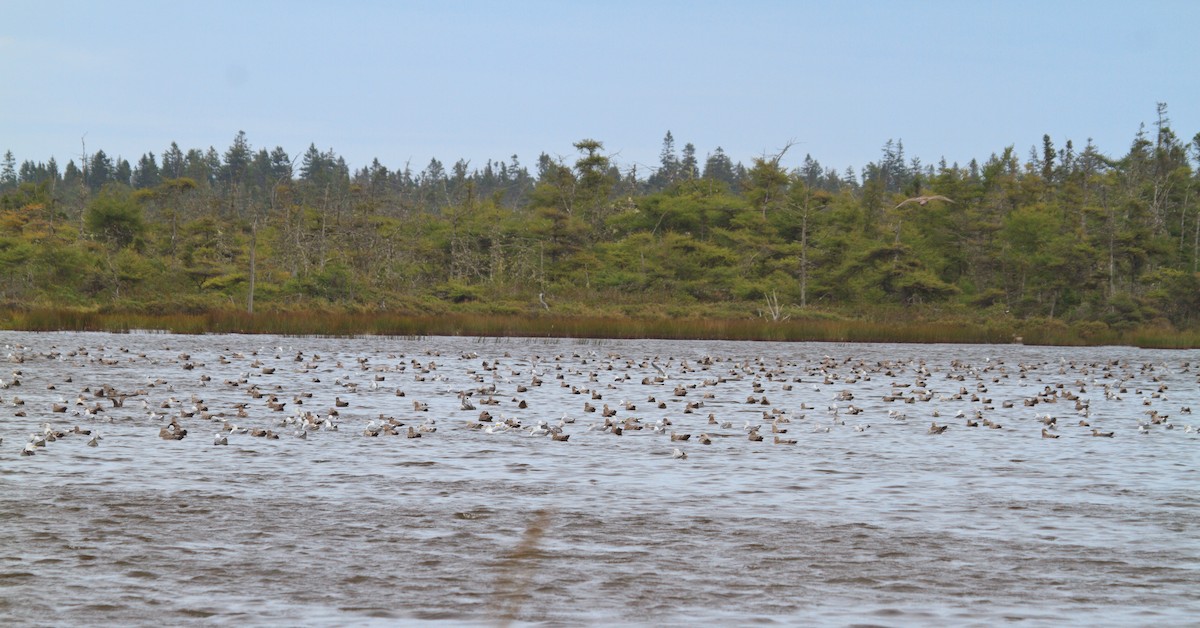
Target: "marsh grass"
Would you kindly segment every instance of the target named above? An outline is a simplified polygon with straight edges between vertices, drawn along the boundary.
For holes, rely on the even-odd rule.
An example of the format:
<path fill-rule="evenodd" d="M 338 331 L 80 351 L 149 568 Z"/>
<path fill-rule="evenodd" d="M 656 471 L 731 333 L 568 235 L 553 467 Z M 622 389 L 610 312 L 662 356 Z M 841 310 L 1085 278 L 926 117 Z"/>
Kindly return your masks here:
<path fill-rule="evenodd" d="M 346 337 L 366 335 L 416 337 L 436 335 L 495 337 L 542 337 L 780 341 L 1024 344 L 1049 345 L 1127 345 L 1151 348 L 1200 348 L 1200 332 L 1151 327 L 1123 331 L 1090 324 L 1072 326 L 1058 321 L 1016 321 L 977 323 L 962 321 L 904 320 L 898 315 L 889 320 L 865 320 L 824 317 L 771 321 L 760 318 L 577 316 L 459 313 L 415 315 L 388 312 L 302 311 L 278 311 L 249 314 L 239 311 L 218 310 L 198 313 L 145 313 L 56 308 L 0 311 L 0 329 L 34 331 L 106 331 L 113 332 L 160 331 L 187 334 L 224 333 Z"/>

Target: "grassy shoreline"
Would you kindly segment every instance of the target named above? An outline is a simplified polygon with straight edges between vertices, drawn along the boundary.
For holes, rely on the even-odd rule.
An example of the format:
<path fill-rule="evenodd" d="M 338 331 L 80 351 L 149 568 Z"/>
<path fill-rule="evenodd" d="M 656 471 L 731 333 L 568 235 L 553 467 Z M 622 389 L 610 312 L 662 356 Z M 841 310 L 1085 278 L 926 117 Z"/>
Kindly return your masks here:
<path fill-rule="evenodd" d="M 1200 348 L 1200 333 L 1155 327 L 1116 330 L 1085 324 L 1069 325 L 1060 321 L 1010 321 L 978 323 L 949 320 L 878 321 L 822 318 L 775 321 L 754 318 L 578 316 L 458 313 L 426 314 L 331 311 L 272 311 L 253 314 L 228 310 L 215 310 L 197 313 L 152 313 L 59 308 L 0 310 L 0 329 L 22 331 L 101 331 L 121 333 L 148 330 L 187 334 L 224 333 L 346 337 L 364 335 L 397 336 L 561 337 L 638 339 L 643 338 L 714 340 L 1007 344 L 1082 346 L 1118 345 L 1168 349 Z"/>

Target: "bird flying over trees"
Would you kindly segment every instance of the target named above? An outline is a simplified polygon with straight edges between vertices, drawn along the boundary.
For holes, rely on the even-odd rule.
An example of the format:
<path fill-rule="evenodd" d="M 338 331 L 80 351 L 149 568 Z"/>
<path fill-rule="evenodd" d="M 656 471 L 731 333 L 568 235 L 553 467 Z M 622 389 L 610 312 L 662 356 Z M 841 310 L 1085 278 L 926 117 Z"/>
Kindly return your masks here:
<path fill-rule="evenodd" d="M 903 206 L 910 203 L 917 203 L 923 206 L 932 201 L 942 201 L 950 203 L 954 203 L 954 201 L 947 197 L 939 195 L 930 195 L 928 196 L 918 196 L 907 199 L 898 204 L 895 208 L 898 209 Z"/>

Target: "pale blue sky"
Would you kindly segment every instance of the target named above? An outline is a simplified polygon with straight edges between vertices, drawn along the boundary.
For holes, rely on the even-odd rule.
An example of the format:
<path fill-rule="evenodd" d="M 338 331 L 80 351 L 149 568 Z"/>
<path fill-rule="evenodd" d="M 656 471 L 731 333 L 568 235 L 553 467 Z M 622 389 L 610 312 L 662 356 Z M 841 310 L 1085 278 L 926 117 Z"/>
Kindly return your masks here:
<path fill-rule="evenodd" d="M 806 152 L 838 171 L 877 160 L 887 139 L 902 140 L 908 157 L 966 163 L 1014 144 L 1022 158 L 1048 132 L 1059 147 L 1069 138 L 1081 147 L 1090 136 L 1107 155 L 1123 155 L 1141 123 L 1154 124 L 1156 102 L 1167 101 L 1174 131 L 1186 142 L 1200 130 L 1200 1 L 1066 1 L 726 2 L 610 1 L 406 2 L 400 1 L 74 2 L 0 0 L 0 151 L 12 149 L 18 161 L 77 160 L 85 133 L 87 148 L 130 159 L 169 147 L 226 149 L 241 129 L 255 149 L 282 146 L 294 156 L 313 144 L 339 153 L 356 169 L 376 158 L 390 168 L 423 169 L 433 156 L 448 165 L 463 157 L 475 167 L 516 154 L 531 170 L 540 152 L 574 161 L 573 141 L 596 138 L 621 165 L 655 166 L 665 132 L 671 130 L 679 148 L 691 141 L 701 160 L 718 146 L 742 163 L 796 141 L 784 164 L 796 166 Z"/>

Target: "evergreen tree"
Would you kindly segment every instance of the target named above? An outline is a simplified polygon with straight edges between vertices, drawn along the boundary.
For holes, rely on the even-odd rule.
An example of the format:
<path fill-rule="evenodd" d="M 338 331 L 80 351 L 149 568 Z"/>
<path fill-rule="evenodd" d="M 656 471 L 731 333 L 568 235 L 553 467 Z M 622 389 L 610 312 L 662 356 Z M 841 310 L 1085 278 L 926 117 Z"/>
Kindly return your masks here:
<path fill-rule="evenodd" d="M 163 178 L 176 179 L 184 176 L 185 170 L 185 158 L 177 143 L 172 142 L 169 148 L 162 154 L 162 165 L 160 170 Z"/>
<path fill-rule="evenodd" d="M 554 178 L 558 164 L 547 154 L 544 152 L 539 155 L 537 162 L 537 181 L 541 183 L 545 182 L 549 179 Z"/>
<path fill-rule="evenodd" d="M 16 188 L 18 182 L 15 158 L 11 150 L 7 150 L 4 155 L 2 164 L 0 164 L 0 191 Z"/>
<path fill-rule="evenodd" d="M 204 154 L 204 159 L 209 175 L 208 183 L 211 187 L 215 187 L 219 182 L 222 169 L 222 163 L 220 155 L 214 147 L 210 146 Z"/>
<path fill-rule="evenodd" d="M 77 187 L 83 183 L 83 174 L 76 165 L 74 160 L 69 160 L 67 165 L 64 170 L 63 181 L 64 186 L 71 187 Z"/>
<path fill-rule="evenodd" d="M 699 177 L 699 167 L 697 159 L 695 146 L 691 143 L 686 143 L 682 151 L 682 156 L 680 162 L 680 169 L 681 177 L 686 180 L 691 180 Z"/>
<path fill-rule="evenodd" d="M 27 182 L 36 182 L 42 178 L 41 175 L 45 167 L 27 160 L 23 162 L 17 172 L 16 177 L 17 181 L 22 183 Z M 0 189 L 2 189 L 3 185 L 0 185 Z"/>
<path fill-rule="evenodd" d="M 1054 177 L 1056 153 L 1051 138 L 1046 133 L 1043 137 L 1043 148 L 1041 162 L 1041 174 L 1046 183 L 1052 182 Z"/>
<path fill-rule="evenodd" d="M 142 189 L 156 187 L 161 181 L 161 174 L 154 155 L 151 151 L 151 153 L 143 154 L 139 160 L 133 174 L 133 187 L 136 189 Z"/>
<path fill-rule="evenodd" d="M 809 154 L 806 154 L 800 169 L 801 177 L 806 187 L 816 189 L 820 184 L 824 176 L 820 163 Z"/>
<path fill-rule="evenodd" d="M 605 212 L 603 205 L 607 202 L 609 194 L 618 178 L 610 169 L 610 160 L 602 154 L 603 144 L 597 140 L 586 139 L 575 143 L 574 147 L 583 154 L 575 163 L 579 186 L 577 195 L 582 207 L 591 212 L 596 220 Z"/>
<path fill-rule="evenodd" d="M 824 167 L 811 154 L 791 173 L 767 156 L 753 161 L 749 171 L 718 148 L 706 159 L 701 180 L 691 143 L 676 158 L 673 134 L 665 138 L 660 167 L 647 179 L 644 166 L 617 164 L 596 140 L 581 140 L 572 161 L 539 155 L 534 179 L 515 157 L 473 170 L 467 160 L 433 160 L 418 174 L 407 164 L 393 171 L 376 159 L 355 171 L 352 187 L 346 159 L 310 144 L 293 184 L 292 161 L 283 149 L 251 151 L 242 131 L 223 155 L 212 148 L 183 151 L 174 143 L 160 158 L 148 152 L 132 164 L 99 151 L 67 164 L 61 181 L 57 162 L 0 160 L 0 208 L 8 212 L 0 236 L 46 249 L 21 269 L 23 291 L 12 298 L 54 300 L 66 294 L 74 304 L 92 305 L 100 293 L 151 303 L 176 298 L 166 287 L 182 279 L 195 303 L 222 304 L 245 298 L 246 261 L 254 255 L 263 298 L 302 307 L 310 297 L 360 308 L 360 295 L 392 299 L 527 298 L 530 286 L 561 299 L 631 296 L 628 304 L 658 298 L 690 302 L 762 303 L 764 294 L 810 307 L 849 308 L 875 316 L 872 305 L 952 301 L 955 315 L 990 311 L 1060 319 L 1072 327 L 1086 320 L 1098 330 L 1143 324 L 1194 326 L 1200 250 L 1199 134 L 1187 145 L 1176 136 L 1163 104 L 1120 159 L 1109 158 L 1090 141 L 1078 153 L 1069 139 L 1058 149 L 1046 133 L 1024 156 L 1009 147 L 982 163 L 926 165 L 904 155 L 902 142 L 888 141 L 880 158 L 857 171 Z M 145 265 L 138 277 L 160 276 L 142 286 L 119 266 L 135 258 Z M 254 226 L 214 212 L 218 207 L 256 212 Z M 954 201 L 900 204 L 908 197 L 935 195 Z M 68 270 L 50 271 L 73 258 Z"/>
<path fill-rule="evenodd" d="M 315 144 L 310 144 L 301 160 L 300 176 L 301 180 L 315 184 L 322 182 L 328 176 L 328 172 L 331 164 L 327 164 L 325 157 L 315 146 Z"/>
<path fill-rule="evenodd" d="M 271 181 L 290 180 L 293 175 L 292 161 L 287 152 L 281 146 L 276 146 L 270 153 L 270 175 Z"/>
<path fill-rule="evenodd" d="M 146 231 L 141 208 L 132 198 L 127 189 L 122 189 L 116 186 L 110 186 L 94 198 L 89 204 L 84 216 L 85 225 L 89 232 L 118 249 L 134 244 Z"/>
<path fill-rule="evenodd" d="M 188 150 L 183 161 L 183 171 L 182 176 L 193 180 L 203 185 L 210 184 L 212 173 L 211 167 L 209 162 L 201 151 L 193 148 Z"/>
<path fill-rule="evenodd" d="M 707 157 L 703 173 L 703 178 L 724 182 L 732 186 L 736 183 L 737 178 L 735 173 L 733 164 L 721 147 L 717 147 L 712 154 Z"/>
<path fill-rule="evenodd" d="M 251 148 L 244 131 L 239 131 L 235 137 L 231 145 L 224 154 L 224 163 L 221 169 L 221 178 L 226 185 L 235 188 L 243 187 L 251 165 L 252 155 Z"/>
<path fill-rule="evenodd" d="M 85 175 L 87 186 L 94 191 L 99 189 L 104 185 L 112 181 L 114 168 L 113 162 L 106 155 L 103 150 L 99 150 L 93 154 L 88 165 Z"/>
<path fill-rule="evenodd" d="M 681 166 L 676 151 L 672 134 L 668 129 L 662 143 L 662 148 L 660 152 L 660 167 L 653 178 L 657 179 L 659 189 L 668 186 L 679 179 Z"/>
<path fill-rule="evenodd" d="M 270 154 L 264 147 L 253 153 L 246 177 L 246 183 L 248 186 L 262 190 L 269 188 L 273 183 L 271 176 L 272 167 Z"/>
<path fill-rule="evenodd" d="M 113 170 L 113 180 L 121 185 L 128 186 L 132 185 L 132 178 L 133 172 L 130 162 L 124 158 L 118 157 Z"/>
<path fill-rule="evenodd" d="M 439 184 L 444 182 L 446 178 L 446 173 L 442 162 L 435 158 L 433 158 L 422 172 L 420 178 L 424 181 L 430 184 Z"/>

